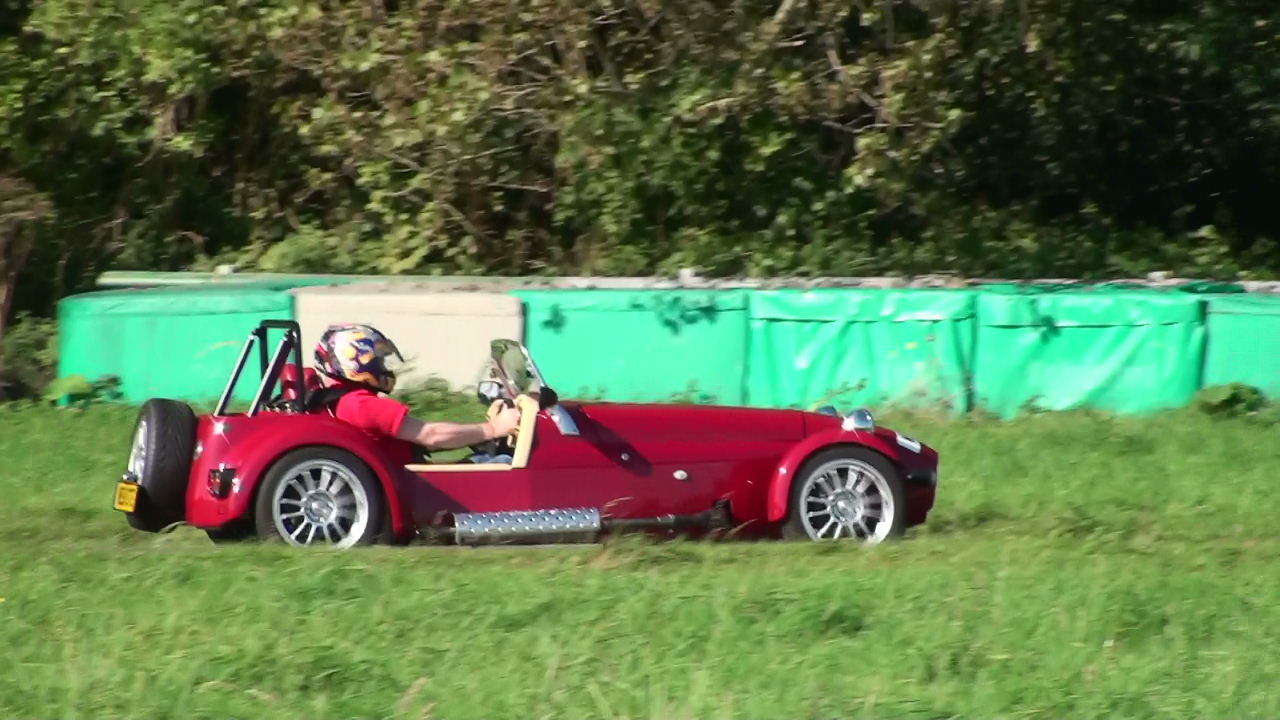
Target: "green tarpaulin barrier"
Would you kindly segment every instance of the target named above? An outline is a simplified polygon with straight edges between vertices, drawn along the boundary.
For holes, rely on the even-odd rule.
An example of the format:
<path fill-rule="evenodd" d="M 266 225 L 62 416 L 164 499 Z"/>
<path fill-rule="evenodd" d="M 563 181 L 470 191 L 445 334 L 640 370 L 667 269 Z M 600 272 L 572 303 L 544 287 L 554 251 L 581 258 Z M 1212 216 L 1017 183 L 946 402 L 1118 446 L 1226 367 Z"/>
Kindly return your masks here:
<path fill-rule="evenodd" d="M 854 406 L 890 405 L 943 408 L 957 414 L 969 411 L 968 390 L 974 331 L 974 294 L 967 291 L 834 289 L 806 291 L 787 290 L 758 292 L 750 296 L 750 351 L 747 398 L 752 405 L 806 407 L 831 403 L 844 412 Z"/>
<path fill-rule="evenodd" d="M 1200 295 L 1121 290 L 1108 292 L 982 293 L 977 300 L 978 327 L 974 375 L 975 398 L 979 407 L 1009 418 L 1025 409 L 1060 410 L 1087 407 L 1125 413 L 1137 413 L 1184 406 L 1198 390 L 1205 345 L 1205 332 Z"/>
<path fill-rule="evenodd" d="M 676 398 L 723 404 L 742 404 L 745 372 L 747 326 L 746 294 L 740 291 L 629 290 L 531 290 L 513 292 L 524 302 L 526 343 L 549 384 L 566 398 L 598 398 L 617 401 L 663 401 Z"/>
<path fill-rule="evenodd" d="M 100 291 L 67 297 L 59 303 L 59 376 L 80 375 L 91 381 L 110 375 L 119 377 L 124 401 L 138 403 L 154 396 L 194 401 L 217 400 L 249 333 L 263 319 L 292 319 L 292 297 L 280 290 L 248 286 L 214 287 L 187 286 L 161 289 Z M 237 389 L 236 400 L 251 400 L 258 377 L 256 352 Z"/>
<path fill-rule="evenodd" d="M 1204 376 L 1204 386 L 1244 383 L 1258 388 L 1271 397 L 1280 397 L 1280 296 L 1271 295 L 1206 296 L 1208 335 Z"/>

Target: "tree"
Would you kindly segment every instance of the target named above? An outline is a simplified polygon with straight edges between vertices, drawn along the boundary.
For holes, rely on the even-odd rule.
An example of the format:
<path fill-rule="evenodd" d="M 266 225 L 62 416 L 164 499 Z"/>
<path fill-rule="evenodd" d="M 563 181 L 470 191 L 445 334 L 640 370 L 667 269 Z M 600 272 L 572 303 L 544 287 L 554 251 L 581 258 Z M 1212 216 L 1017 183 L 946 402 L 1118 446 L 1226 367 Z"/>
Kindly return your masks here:
<path fill-rule="evenodd" d="M 32 188 L 28 183 L 20 178 L 0 172 L 0 377 L 4 370 L 4 337 L 15 294 L 17 277 L 24 267 L 31 252 L 38 224 L 54 217 L 54 209 L 48 197 Z"/>
<path fill-rule="evenodd" d="M 649 0 L 397 1 L 209 3 L 205 0 L 0 0 L 0 163 L 49 195 L 58 226 L 34 247 L 21 280 L 18 308 L 47 313 L 62 292 L 83 289 L 108 264 L 137 269 L 204 269 L 224 261 L 262 270 L 394 273 L 664 273 L 692 265 L 706 274 L 861 274 L 951 271 L 978 276 L 1128 276 L 1154 270 L 1215 277 L 1280 274 L 1272 198 L 1280 191 L 1280 5 L 1273 2 L 1109 0 L 781 0 L 654 2 Z"/>

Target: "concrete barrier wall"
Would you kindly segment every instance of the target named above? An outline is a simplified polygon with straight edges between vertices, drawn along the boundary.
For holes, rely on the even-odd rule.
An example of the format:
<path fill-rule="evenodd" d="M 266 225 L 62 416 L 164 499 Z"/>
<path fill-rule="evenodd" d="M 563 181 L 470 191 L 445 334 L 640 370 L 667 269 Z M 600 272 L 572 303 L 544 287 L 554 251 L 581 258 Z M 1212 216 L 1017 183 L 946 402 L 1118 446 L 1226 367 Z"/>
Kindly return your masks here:
<path fill-rule="evenodd" d="M 402 283 L 362 283 L 350 285 L 296 288 L 292 291 L 295 315 L 301 329 L 305 361 L 310 363 L 312 348 L 328 325 L 350 322 L 371 324 L 392 339 L 401 351 L 408 367 L 401 373 L 399 385 L 407 388 L 434 376 L 445 380 L 455 389 L 465 390 L 473 388 L 488 353 L 490 341 L 495 338 L 523 339 L 523 314 L 521 301 L 512 295 L 487 292 L 438 292 L 434 288 Z"/>

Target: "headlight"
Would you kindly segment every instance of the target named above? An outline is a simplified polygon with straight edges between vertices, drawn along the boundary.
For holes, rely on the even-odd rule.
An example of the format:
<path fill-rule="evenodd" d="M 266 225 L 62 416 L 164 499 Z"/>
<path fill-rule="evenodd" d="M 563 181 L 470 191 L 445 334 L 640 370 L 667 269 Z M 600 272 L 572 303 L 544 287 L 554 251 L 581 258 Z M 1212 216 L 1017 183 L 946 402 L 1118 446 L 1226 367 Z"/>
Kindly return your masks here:
<path fill-rule="evenodd" d="M 847 431 L 858 430 L 866 431 L 875 429 L 875 424 L 874 417 L 870 411 L 864 408 L 859 408 L 847 415 L 842 422 L 842 429 Z"/>

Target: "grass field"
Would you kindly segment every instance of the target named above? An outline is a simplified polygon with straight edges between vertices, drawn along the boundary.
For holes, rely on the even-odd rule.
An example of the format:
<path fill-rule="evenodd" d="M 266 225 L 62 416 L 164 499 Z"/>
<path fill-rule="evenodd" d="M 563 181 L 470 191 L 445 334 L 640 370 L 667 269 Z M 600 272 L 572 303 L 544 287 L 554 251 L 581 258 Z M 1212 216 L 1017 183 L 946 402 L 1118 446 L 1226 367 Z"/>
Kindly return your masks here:
<path fill-rule="evenodd" d="M 0 408 L 0 717 L 524 718 L 579 717 L 707 718 L 1280 717 L 1280 515 L 1276 499 L 1280 428 L 1183 412 L 1140 421 L 1080 414 L 1036 416 L 1013 423 L 894 419 L 898 426 L 940 448 L 943 470 L 938 509 L 928 529 L 879 549 L 782 544 L 620 543 L 546 550 L 377 548 L 340 553 L 252 545 L 216 547 L 189 527 L 163 536 L 134 533 L 110 506 L 111 485 L 121 470 L 133 414 L 99 406 L 84 412 Z"/>

